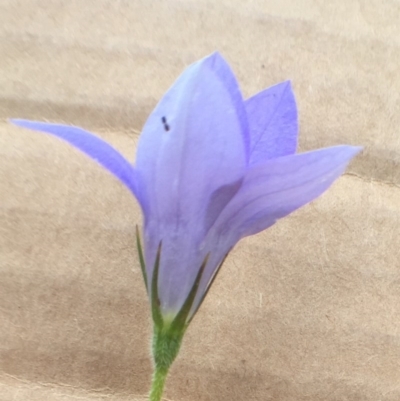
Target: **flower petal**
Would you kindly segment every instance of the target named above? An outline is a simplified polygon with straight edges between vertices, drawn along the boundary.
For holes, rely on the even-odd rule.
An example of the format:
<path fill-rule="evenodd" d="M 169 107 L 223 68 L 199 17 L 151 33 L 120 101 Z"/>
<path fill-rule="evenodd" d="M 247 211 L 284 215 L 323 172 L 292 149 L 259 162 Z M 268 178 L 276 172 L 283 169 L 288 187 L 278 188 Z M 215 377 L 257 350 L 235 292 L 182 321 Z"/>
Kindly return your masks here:
<path fill-rule="evenodd" d="M 293 155 L 271 160 L 255 166 L 249 170 L 239 191 L 221 214 L 215 226 L 221 235 L 231 236 L 233 242 L 245 236 L 255 234 L 273 225 L 276 221 L 315 199 L 328 189 L 331 184 L 343 173 L 348 163 L 362 148 L 345 145 L 327 148 L 305 153 Z"/>
<path fill-rule="evenodd" d="M 297 145 L 298 126 L 296 101 L 291 86 L 290 81 L 286 81 L 269 88 L 257 94 L 245 101 L 245 105 L 248 117 L 250 137 L 251 142 L 250 149 L 250 165 L 262 162 L 266 160 L 295 153 Z"/>
<path fill-rule="evenodd" d="M 210 220 L 217 218 L 219 213 L 237 191 L 238 183 L 245 173 L 248 153 L 246 147 L 247 123 L 244 105 L 236 80 L 228 65 L 219 54 L 216 53 L 188 67 L 162 99 L 150 116 L 143 129 L 138 146 L 136 168 L 143 181 L 151 184 L 146 187 L 146 203 L 150 206 L 145 212 L 146 265 L 150 271 L 154 263 L 157 244 L 162 240 L 163 246 L 159 276 L 160 283 L 159 294 L 164 314 L 169 310 L 179 310 L 187 296 L 205 256 L 196 251 L 210 224 Z M 176 262 L 178 252 L 180 262 Z M 149 270 L 149 281 L 152 274 Z"/>
<path fill-rule="evenodd" d="M 146 122 L 139 140 L 136 163 L 136 167 L 145 182 L 153 183 L 147 188 L 149 201 L 152 206 L 151 215 L 169 224 L 176 224 L 177 219 L 198 220 L 200 211 L 204 211 L 204 205 L 211 193 L 223 185 L 229 185 L 242 177 L 246 163 L 246 153 L 244 135 L 247 130 L 247 122 L 243 103 L 236 80 L 227 64 L 219 54 L 215 53 L 187 68 L 159 103 Z"/>
<path fill-rule="evenodd" d="M 115 176 L 137 197 L 137 191 L 136 174 L 134 168 L 129 161 L 124 158 L 121 154 L 105 141 L 89 132 L 77 127 L 57 124 L 38 122 L 20 119 L 12 119 L 11 122 L 16 125 L 25 128 L 38 131 L 46 132 L 66 141 L 96 161 Z"/>

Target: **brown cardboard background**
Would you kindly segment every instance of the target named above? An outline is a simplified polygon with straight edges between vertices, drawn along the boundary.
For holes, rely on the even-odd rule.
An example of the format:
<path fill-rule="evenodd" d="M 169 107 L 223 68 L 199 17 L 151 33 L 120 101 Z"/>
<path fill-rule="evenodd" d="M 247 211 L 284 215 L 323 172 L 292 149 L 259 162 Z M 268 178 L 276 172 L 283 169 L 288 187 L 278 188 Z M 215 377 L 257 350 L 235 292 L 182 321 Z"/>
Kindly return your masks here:
<path fill-rule="evenodd" d="M 86 127 L 100 134 L 133 160 L 138 133 L 152 107 L 186 65 L 215 50 L 221 51 L 237 74 L 245 96 L 285 79 L 291 79 L 298 99 L 301 127 L 300 146 L 302 150 L 342 143 L 365 145 L 365 152 L 354 161 L 347 172 L 323 197 L 261 234 L 242 241 L 228 259 L 207 300 L 186 335 L 184 347 L 171 372 L 164 397 L 174 401 L 220 400 L 395 401 L 400 400 L 400 189 L 400 24 L 400 4 L 393 0 L 348 1 L 284 0 L 155 1 L 77 1 L 1 0 L 0 5 L 0 401 L 123 400 L 145 400 L 152 368 L 148 357 L 150 328 L 148 307 L 134 247 L 134 227 L 141 217 L 135 201 L 117 181 L 80 153 L 57 140 L 9 126 L 5 118 L 16 117 L 62 121 Z"/>

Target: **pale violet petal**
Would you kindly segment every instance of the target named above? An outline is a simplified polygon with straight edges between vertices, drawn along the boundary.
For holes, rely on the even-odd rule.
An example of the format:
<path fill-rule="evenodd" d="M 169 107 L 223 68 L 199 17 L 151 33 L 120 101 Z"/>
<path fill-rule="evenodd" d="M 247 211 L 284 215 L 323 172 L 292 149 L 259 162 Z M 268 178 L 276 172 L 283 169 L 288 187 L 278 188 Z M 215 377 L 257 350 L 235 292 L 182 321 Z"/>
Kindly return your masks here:
<path fill-rule="evenodd" d="M 214 227 L 221 235 L 230 236 L 237 240 L 245 236 L 255 234 L 269 227 L 278 220 L 315 199 L 328 189 L 331 185 L 344 171 L 347 165 L 354 156 L 360 152 L 361 148 L 342 145 L 279 158 L 270 160 L 250 168 L 245 176 L 243 184 L 238 192 L 221 214 Z"/>
<path fill-rule="evenodd" d="M 256 164 L 271 159 L 295 153 L 297 145 L 298 127 L 297 108 L 295 98 L 292 90 L 290 81 L 286 81 L 264 90 L 245 101 L 245 105 L 248 118 L 250 141 L 250 165 Z"/>
<path fill-rule="evenodd" d="M 20 127 L 47 133 L 59 138 L 67 142 L 87 155 L 96 161 L 116 177 L 138 198 L 137 187 L 137 178 L 134 168 L 129 161 L 124 158 L 120 153 L 109 144 L 100 138 L 81 128 L 72 126 L 19 119 L 13 119 L 9 121 Z"/>
<path fill-rule="evenodd" d="M 145 124 L 138 145 L 136 167 L 144 182 L 149 183 L 146 188 L 146 197 L 149 207 L 145 217 L 145 229 L 147 241 L 146 257 L 150 277 L 157 247 L 159 241 L 163 240 L 159 277 L 161 285 L 159 289 L 161 301 L 170 308 L 177 310 L 185 299 L 196 275 L 203 255 L 196 251 L 210 224 L 210 220 L 217 218 L 218 214 L 238 189 L 238 183 L 244 174 L 246 169 L 248 153 L 246 146 L 247 124 L 243 101 L 235 78 L 228 65 L 219 54 L 215 53 L 187 68 L 156 107 Z M 180 262 L 176 262 L 178 252 Z M 191 253 L 199 254 L 199 259 Z"/>

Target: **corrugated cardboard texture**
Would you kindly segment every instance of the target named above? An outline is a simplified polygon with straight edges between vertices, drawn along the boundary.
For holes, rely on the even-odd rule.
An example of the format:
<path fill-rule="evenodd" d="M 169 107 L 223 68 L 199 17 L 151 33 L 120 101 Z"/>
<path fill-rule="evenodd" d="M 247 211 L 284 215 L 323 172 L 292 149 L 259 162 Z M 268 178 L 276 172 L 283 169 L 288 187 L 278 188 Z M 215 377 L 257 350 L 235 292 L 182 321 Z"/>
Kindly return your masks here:
<path fill-rule="evenodd" d="M 100 167 L 61 141 L 7 125 L 6 118 L 14 117 L 67 122 L 95 131 L 133 160 L 139 132 L 150 110 L 186 65 L 218 49 L 233 66 L 246 96 L 280 81 L 291 78 L 298 100 L 301 128 L 300 150 L 344 143 L 366 146 L 363 154 L 352 163 L 347 173 L 322 197 L 262 234 L 243 240 L 231 254 L 204 305 L 188 331 L 181 351 L 168 380 L 165 398 L 174 401 L 238 400 L 309 401 L 398 401 L 400 397 L 400 30 L 400 3 L 394 0 L 341 0 L 333 1 L 301 0 L 170 0 L 111 0 L 79 1 L 1 0 L 0 5 L 0 401 L 145 400 L 150 381 L 150 317 L 134 244 L 134 226 L 141 222 L 139 208 L 127 190 Z"/>

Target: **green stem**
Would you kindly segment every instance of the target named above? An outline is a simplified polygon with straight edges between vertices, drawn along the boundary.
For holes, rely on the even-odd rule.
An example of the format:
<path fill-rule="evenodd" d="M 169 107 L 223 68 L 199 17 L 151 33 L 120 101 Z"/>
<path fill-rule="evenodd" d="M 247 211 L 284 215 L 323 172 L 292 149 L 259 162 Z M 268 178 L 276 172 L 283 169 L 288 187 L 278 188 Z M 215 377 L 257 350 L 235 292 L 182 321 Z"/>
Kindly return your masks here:
<path fill-rule="evenodd" d="M 168 369 L 157 367 L 155 367 L 155 370 L 153 375 L 151 389 L 149 399 L 149 401 L 160 401 L 162 398 L 163 391 L 168 371 Z"/>
<path fill-rule="evenodd" d="M 165 325 L 161 328 L 154 324 L 153 341 L 152 347 L 153 349 L 154 371 L 149 400 L 152 401 L 159 401 L 161 400 L 166 379 L 169 369 L 177 355 L 179 351 L 184 331 L 184 329 L 176 331 L 169 325 Z"/>

